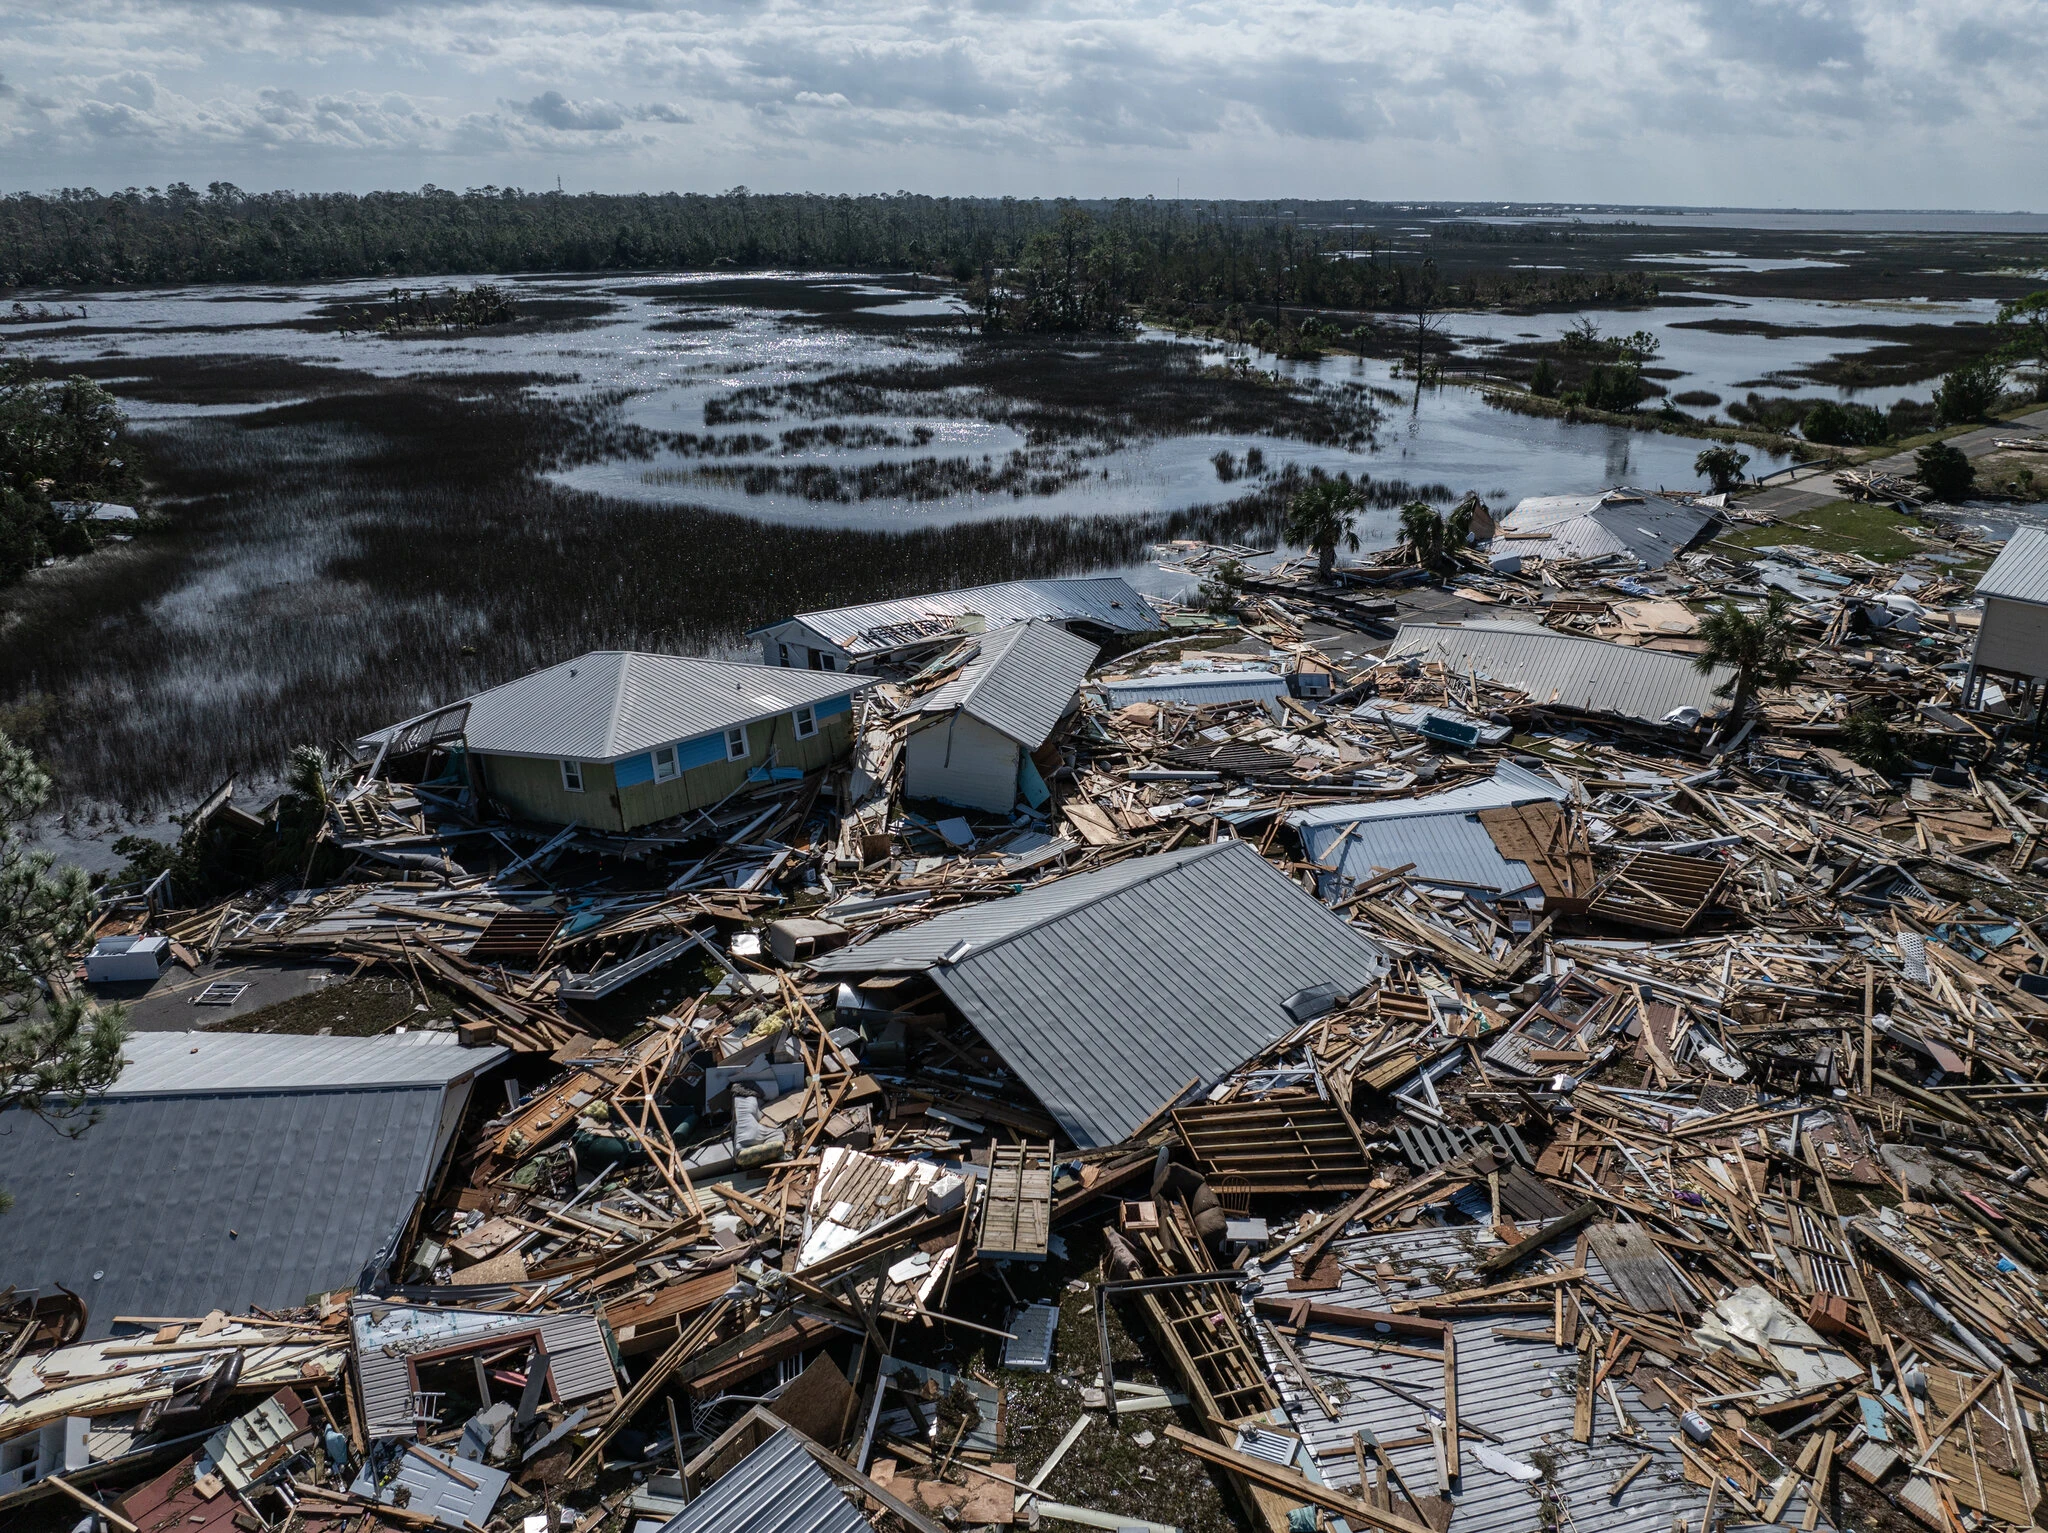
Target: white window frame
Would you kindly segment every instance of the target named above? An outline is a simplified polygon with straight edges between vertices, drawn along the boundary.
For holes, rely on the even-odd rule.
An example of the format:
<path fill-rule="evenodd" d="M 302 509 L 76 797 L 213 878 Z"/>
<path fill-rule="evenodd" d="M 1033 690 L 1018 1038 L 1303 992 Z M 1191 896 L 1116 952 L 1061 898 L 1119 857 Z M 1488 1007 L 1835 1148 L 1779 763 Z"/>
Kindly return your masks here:
<path fill-rule="evenodd" d="M 750 756 L 750 751 L 747 726 L 743 724 L 726 729 L 725 735 L 725 759 L 729 762 L 745 760 Z M 734 749 L 737 740 L 738 750 Z"/>
<path fill-rule="evenodd" d="M 655 749 L 652 753 L 653 780 L 658 783 L 671 781 L 680 775 L 677 759 L 677 748 L 673 744 Z"/>
<path fill-rule="evenodd" d="M 791 662 L 790 647 L 786 642 L 778 642 L 778 662 L 781 667 L 788 668 Z"/>
<path fill-rule="evenodd" d="M 792 715 L 795 737 L 800 740 L 814 737 L 818 731 L 815 706 L 808 705 L 795 709 Z"/>
<path fill-rule="evenodd" d="M 564 792 L 581 793 L 585 791 L 583 765 L 580 761 L 561 760 L 559 764 Z"/>
<path fill-rule="evenodd" d="M 837 655 L 824 651 L 817 651 L 816 656 L 817 664 L 816 668 L 826 672 L 837 672 Z"/>

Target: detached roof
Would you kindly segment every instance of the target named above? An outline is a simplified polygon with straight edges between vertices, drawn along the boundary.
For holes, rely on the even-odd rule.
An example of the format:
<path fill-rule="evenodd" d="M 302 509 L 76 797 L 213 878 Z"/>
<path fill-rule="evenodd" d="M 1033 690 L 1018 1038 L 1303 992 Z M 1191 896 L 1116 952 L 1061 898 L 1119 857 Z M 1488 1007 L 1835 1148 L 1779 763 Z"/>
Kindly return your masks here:
<path fill-rule="evenodd" d="M 1132 677 L 1101 684 L 1110 707 L 1121 708 L 1140 702 L 1179 703 L 1197 707 L 1226 702 L 1255 701 L 1269 704 L 1288 690 L 1287 679 L 1276 670 L 1243 669 L 1242 670 L 1178 669 L 1155 674 Z"/>
<path fill-rule="evenodd" d="M 919 713 L 947 712 L 957 708 L 1033 750 L 1044 743 L 1067 710 L 1099 651 L 1096 646 L 1043 619 L 1012 625 L 985 637 L 959 675 L 921 700 Z"/>
<path fill-rule="evenodd" d="M 1119 1142 L 1194 1079 L 1210 1083 L 1296 1025 L 1282 1003 L 1299 991 L 1324 983 L 1355 992 L 1388 967 L 1387 952 L 1275 869 L 1248 842 L 1227 842 L 1135 859 L 901 928 L 816 961 L 818 972 L 847 974 L 928 970 L 939 988 L 1022 1080 L 1075 1144 L 1084 1148 Z"/>
<path fill-rule="evenodd" d="M 800 614 L 786 621 L 803 624 L 853 658 L 865 658 L 959 634 L 958 618 L 971 614 L 983 618 L 988 631 L 1042 617 L 1061 622 L 1085 621 L 1115 634 L 1162 631 L 1164 626 L 1148 602 L 1120 577 L 1018 581 Z M 773 624 L 754 632 L 765 632 L 784 626 Z"/>
<path fill-rule="evenodd" d="M 846 1492 L 814 1461 L 796 1434 L 786 1427 L 769 1438 L 705 1490 L 662 1529 L 660 1533 L 872 1533 L 872 1525 L 855 1507 Z"/>
<path fill-rule="evenodd" d="M 2048 604 L 2048 531 L 2033 527 L 2020 527 L 2014 531 L 1976 587 L 1976 594 L 2018 601 Z"/>
<path fill-rule="evenodd" d="M 1365 881 L 1375 868 L 1388 870 L 1412 863 L 1417 881 L 1437 879 L 1511 893 L 1537 884 L 1528 864 L 1504 857 L 1477 815 L 1479 810 L 1568 797 L 1566 790 L 1547 777 L 1509 761 L 1501 761 L 1494 776 L 1424 797 L 1363 803 L 1320 805 L 1291 814 L 1288 821 L 1301 833 L 1310 859 L 1324 865 L 1318 876 L 1326 899 L 1342 892 L 1344 884 Z"/>
<path fill-rule="evenodd" d="M 463 1048 L 450 1032 L 413 1032 L 368 1038 L 190 1032 L 133 1033 L 123 1043 L 124 1070 L 106 1095 L 116 1097 L 169 1094 L 291 1090 L 300 1091 L 444 1085 L 487 1068 L 509 1055 L 505 1048 Z"/>
<path fill-rule="evenodd" d="M 1622 486 L 1596 495 L 1528 497 L 1499 520 L 1489 551 L 1492 555 L 1519 554 L 1556 559 L 1581 559 L 1613 554 L 1628 555 L 1647 568 L 1661 567 L 1692 544 L 1717 519 L 1713 510 Z"/>
<path fill-rule="evenodd" d="M 1690 657 L 1560 633 L 1533 624 L 1482 619 L 1463 623 L 1402 624 L 1385 658 L 1413 657 L 1441 662 L 1460 674 L 1471 671 L 1528 694 L 1534 705 L 1621 716 L 1659 724 L 1674 710 L 1689 706 L 1706 716 L 1725 710 L 1728 701 L 1713 694 L 1734 672 L 1718 665 L 1706 676 L 1696 670 Z"/>
<path fill-rule="evenodd" d="M 478 753 L 601 762 L 618 760 L 661 746 L 706 735 L 848 694 L 873 683 L 868 679 L 841 674 L 660 654 L 608 651 L 589 653 L 470 697 L 464 734 L 470 749 Z M 410 720 L 364 738 L 368 746 L 416 721 Z"/>
<path fill-rule="evenodd" d="M 451 1086 L 506 1057 L 508 1050 L 400 1044 L 393 1040 L 218 1034 L 136 1034 L 123 1046 L 130 1065 L 99 1105 L 102 1119 L 79 1139 L 66 1138 L 19 1109 L 0 1114 L 13 1227 L 35 1235 L 0 1249 L 0 1285 L 47 1289 L 61 1283 L 87 1299 L 90 1336 L 106 1335 L 115 1315 L 194 1314 L 298 1306 L 312 1293 L 356 1284 L 364 1268 L 394 1242 L 431 1177 L 447 1131 Z M 349 1085 L 350 1058 L 359 1061 L 364 1083 Z"/>

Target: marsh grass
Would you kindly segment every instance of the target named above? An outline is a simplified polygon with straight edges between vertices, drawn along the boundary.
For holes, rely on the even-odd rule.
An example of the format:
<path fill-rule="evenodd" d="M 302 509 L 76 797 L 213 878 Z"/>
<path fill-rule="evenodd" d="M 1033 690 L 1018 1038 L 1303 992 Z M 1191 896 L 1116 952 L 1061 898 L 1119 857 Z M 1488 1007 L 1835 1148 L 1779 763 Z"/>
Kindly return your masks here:
<path fill-rule="evenodd" d="M 1278 491 L 1163 517 L 1011 518 L 905 532 L 810 528 L 568 492 L 538 474 L 613 427 L 610 403 L 536 398 L 527 376 L 379 379 L 330 375 L 328 392 L 268 409 L 180 422 L 144 435 L 162 495 L 180 507 L 172 530 L 83 563 L 38 572 L 0 604 L 0 705 L 35 724 L 34 745 L 56 769 L 67 793 L 140 809 L 206 791 L 231 773 L 271 773 L 295 742 L 345 742 L 378 725 L 591 648 L 703 651 L 736 648 L 746 629 L 790 612 L 935 589 L 1135 563 L 1162 537 L 1272 537 L 1279 519 Z M 237 384 L 208 358 L 194 370 L 213 395 L 271 381 L 267 367 Z"/>

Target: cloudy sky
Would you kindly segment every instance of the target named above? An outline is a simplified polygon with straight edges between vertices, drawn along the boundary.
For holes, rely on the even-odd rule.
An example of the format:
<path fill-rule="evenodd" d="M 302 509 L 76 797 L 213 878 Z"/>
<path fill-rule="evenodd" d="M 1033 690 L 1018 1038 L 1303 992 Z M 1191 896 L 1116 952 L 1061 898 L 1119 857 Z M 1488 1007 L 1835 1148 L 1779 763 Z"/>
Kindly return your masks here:
<path fill-rule="evenodd" d="M 249 189 L 514 185 L 616 190 L 753 188 L 1040 195 L 1468 197 L 1780 206 L 2048 209 L 2048 0 L 930 0 L 123 0 L 0 0 L 0 190 L 230 181 Z"/>

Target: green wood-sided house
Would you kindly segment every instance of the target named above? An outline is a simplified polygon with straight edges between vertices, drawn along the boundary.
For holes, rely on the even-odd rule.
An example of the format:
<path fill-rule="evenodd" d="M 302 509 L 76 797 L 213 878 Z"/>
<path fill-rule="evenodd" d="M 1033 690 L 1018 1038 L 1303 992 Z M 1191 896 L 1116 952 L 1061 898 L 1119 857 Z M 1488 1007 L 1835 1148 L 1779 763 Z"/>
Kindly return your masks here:
<path fill-rule="evenodd" d="M 589 653 L 368 736 L 358 748 L 403 750 L 414 742 L 461 748 L 472 788 L 515 818 L 618 832 L 629 831 L 715 804 L 749 781 L 821 769 L 847 759 L 852 745 L 852 694 L 873 682 L 866 678 L 669 655 L 614 651 Z"/>

